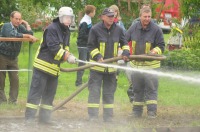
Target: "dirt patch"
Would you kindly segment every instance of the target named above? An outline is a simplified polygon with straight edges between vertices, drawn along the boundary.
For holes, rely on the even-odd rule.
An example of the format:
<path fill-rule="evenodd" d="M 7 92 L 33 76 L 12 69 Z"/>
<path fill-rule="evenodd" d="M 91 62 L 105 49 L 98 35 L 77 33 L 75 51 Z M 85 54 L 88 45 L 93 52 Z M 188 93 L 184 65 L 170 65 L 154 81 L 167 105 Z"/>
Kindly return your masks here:
<path fill-rule="evenodd" d="M 144 111 L 143 117 L 139 119 L 134 118 L 127 115 L 131 112 L 131 105 L 125 104 L 127 105 L 117 105 L 114 109 L 114 119 L 112 123 L 107 123 L 103 122 L 102 115 L 102 109 L 100 109 L 99 120 L 95 122 L 88 121 L 87 110 L 87 103 L 79 102 L 74 102 L 72 101 L 68 103 L 62 108 L 52 113 L 52 120 L 55 121 L 54 125 L 46 126 L 37 123 L 28 127 L 24 122 L 24 107 L 15 106 L 17 109 L 7 110 L 5 115 L 1 110 L 0 124 L 0 131 L 9 131 L 16 132 L 14 131 L 22 132 L 31 131 L 29 132 L 44 131 L 49 131 L 47 132 L 55 131 L 64 132 L 68 131 L 83 132 L 94 132 L 109 131 L 124 132 L 141 131 L 139 132 L 146 131 L 159 131 L 163 132 L 172 131 L 179 132 L 200 131 L 200 108 L 198 107 L 193 108 L 189 107 L 185 108 L 177 107 L 158 107 L 158 117 L 155 119 L 148 119 L 146 115 L 146 111 Z"/>

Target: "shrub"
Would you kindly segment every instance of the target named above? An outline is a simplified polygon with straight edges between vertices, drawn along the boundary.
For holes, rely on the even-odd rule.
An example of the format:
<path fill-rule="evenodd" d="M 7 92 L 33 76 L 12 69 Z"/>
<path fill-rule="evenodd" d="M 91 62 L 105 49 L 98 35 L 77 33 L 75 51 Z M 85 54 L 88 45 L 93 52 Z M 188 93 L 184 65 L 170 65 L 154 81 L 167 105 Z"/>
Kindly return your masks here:
<path fill-rule="evenodd" d="M 162 67 L 169 69 L 169 68 L 171 69 L 172 68 L 176 70 L 200 70 L 200 49 L 190 49 L 182 48 L 182 49 L 170 51 L 165 51 L 164 55 L 168 56 L 166 60 L 162 61 Z"/>

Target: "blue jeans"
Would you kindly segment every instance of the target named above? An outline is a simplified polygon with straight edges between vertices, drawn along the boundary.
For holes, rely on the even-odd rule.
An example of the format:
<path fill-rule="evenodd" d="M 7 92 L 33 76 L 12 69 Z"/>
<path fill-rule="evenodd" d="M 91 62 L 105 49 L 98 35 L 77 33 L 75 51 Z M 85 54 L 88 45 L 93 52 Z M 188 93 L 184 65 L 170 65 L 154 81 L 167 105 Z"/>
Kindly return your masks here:
<path fill-rule="evenodd" d="M 78 47 L 79 56 L 79 60 L 88 61 L 89 61 L 89 52 L 87 48 L 88 47 Z M 82 77 L 84 73 L 84 70 L 81 70 L 77 72 L 77 78 L 75 84 L 77 86 L 81 85 L 82 83 Z M 86 64 L 79 62 L 78 66 L 82 66 Z"/>

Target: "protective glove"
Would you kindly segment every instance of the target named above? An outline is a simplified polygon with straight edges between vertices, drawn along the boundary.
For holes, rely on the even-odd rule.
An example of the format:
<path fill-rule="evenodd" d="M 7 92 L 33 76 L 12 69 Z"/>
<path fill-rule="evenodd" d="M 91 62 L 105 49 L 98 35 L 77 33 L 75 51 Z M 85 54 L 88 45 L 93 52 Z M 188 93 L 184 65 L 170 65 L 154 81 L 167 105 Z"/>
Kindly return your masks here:
<path fill-rule="evenodd" d="M 129 60 L 130 53 L 129 50 L 123 50 L 122 57 L 125 62 L 128 62 Z"/>
<path fill-rule="evenodd" d="M 117 63 L 118 65 L 122 65 L 126 63 L 125 62 L 124 60 L 118 60 Z"/>
<path fill-rule="evenodd" d="M 72 64 L 76 63 L 76 57 L 72 55 L 74 54 L 69 54 L 68 59 L 67 57 L 67 62 Z"/>

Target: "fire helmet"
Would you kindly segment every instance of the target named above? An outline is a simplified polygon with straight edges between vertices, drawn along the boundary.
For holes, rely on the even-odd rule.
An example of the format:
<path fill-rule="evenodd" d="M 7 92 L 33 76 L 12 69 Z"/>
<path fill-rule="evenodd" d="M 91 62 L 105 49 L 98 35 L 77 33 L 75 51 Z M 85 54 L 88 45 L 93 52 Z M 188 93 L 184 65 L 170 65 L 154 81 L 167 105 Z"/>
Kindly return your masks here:
<path fill-rule="evenodd" d="M 68 7 L 62 7 L 59 9 L 58 16 L 61 17 L 65 15 L 68 16 L 74 16 L 72 8 Z"/>
<path fill-rule="evenodd" d="M 58 15 L 60 23 L 65 23 L 65 17 L 67 16 L 71 18 L 71 22 L 72 24 L 74 20 L 74 16 L 72 8 L 68 7 L 61 7 L 59 10 Z"/>

